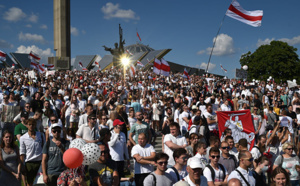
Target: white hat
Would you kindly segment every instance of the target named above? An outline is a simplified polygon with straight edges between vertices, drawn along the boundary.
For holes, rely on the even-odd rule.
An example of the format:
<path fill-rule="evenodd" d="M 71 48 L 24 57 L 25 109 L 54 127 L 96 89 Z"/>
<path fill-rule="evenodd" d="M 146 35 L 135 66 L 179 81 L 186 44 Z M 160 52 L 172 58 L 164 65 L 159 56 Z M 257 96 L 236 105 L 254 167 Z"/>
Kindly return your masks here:
<path fill-rule="evenodd" d="M 199 108 L 195 105 L 193 105 L 192 108 L 192 110 L 197 110 Z"/>
<path fill-rule="evenodd" d="M 187 166 L 191 166 L 189 167 L 193 169 L 197 168 L 201 168 L 204 169 L 205 167 L 205 165 L 201 162 L 199 158 L 195 157 L 191 157 L 193 158 L 189 158 L 187 164 Z"/>
<path fill-rule="evenodd" d="M 55 123 L 51 125 L 52 128 L 57 127 L 58 127 L 62 128 L 62 124 L 60 123 Z"/>
<path fill-rule="evenodd" d="M 189 186 L 188 182 L 182 180 L 178 181 L 175 185 L 174 183 L 174 186 Z"/>

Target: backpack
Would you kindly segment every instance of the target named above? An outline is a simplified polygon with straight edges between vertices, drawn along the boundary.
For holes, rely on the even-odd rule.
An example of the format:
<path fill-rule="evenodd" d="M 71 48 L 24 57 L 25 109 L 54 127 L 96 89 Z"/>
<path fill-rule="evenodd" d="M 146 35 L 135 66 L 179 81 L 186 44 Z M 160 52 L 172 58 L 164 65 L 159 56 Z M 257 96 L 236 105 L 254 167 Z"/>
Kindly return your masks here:
<path fill-rule="evenodd" d="M 154 173 L 153 172 L 149 174 L 153 176 L 153 178 L 154 184 L 152 185 L 156 186 L 156 177 Z"/>
<path fill-rule="evenodd" d="M 174 167 L 169 167 L 173 170 L 174 170 L 175 173 L 177 177 L 177 181 L 180 181 L 180 177 L 178 172 L 176 168 Z"/>
<path fill-rule="evenodd" d="M 213 182 L 214 182 L 215 178 L 215 172 L 211 165 L 210 164 L 205 167 L 209 168 L 209 170 L 210 170 Z M 225 180 L 226 174 L 224 166 L 222 164 L 218 164 L 218 165 L 221 169 L 223 173 L 223 180 Z"/>

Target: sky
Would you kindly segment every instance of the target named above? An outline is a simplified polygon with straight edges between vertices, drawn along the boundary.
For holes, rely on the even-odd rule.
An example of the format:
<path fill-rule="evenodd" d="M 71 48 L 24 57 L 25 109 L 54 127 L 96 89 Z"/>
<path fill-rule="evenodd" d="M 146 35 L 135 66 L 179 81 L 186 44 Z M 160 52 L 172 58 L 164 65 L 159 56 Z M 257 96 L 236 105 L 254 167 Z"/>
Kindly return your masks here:
<path fill-rule="evenodd" d="M 227 0 L 211 0 L 207 1 L 191 0 L 182 1 L 176 0 L 153 0 L 149 1 L 141 0 L 89 0 L 85 1 L 71 0 L 71 57 L 74 62 L 76 55 L 98 55 L 102 57 L 109 53 L 105 51 L 102 46 L 112 47 L 119 38 L 117 25 L 121 24 L 125 41 L 125 46 L 139 42 L 136 32 L 137 30 L 142 40 L 141 43 L 147 45 L 156 50 L 169 48 L 173 49 L 163 59 L 187 66 L 206 69 L 209 56 L 213 42 L 225 14 L 231 2 Z M 284 41 L 296 48 L 300 49 L 300 1 L 296 0 L 285 1 L 273 0 L 237 0 L 246 11 L 263 10 L 262 27 L 253 27 L 226 16 L 220 30 L 208 72 L 228 76 L 230 79 L 234 77 L 235 68 L 241 68 L 239 61 L 242 54 L 255 51 L 261 45 L 268 44 L 273 40 L 279 40 Z M 47 63 L 47 57 L 56 55 L 53 49 L 53 0 L 38 1 L 34 0 L 12 0 L 10 1 L 0 1 L 0 50 L 7 53 L 11 52 L 28 53 L 32 50 L 40 55 L 43 63 Z M 227 74 L 221 70 L 220 65 L 227 69 Z"/>

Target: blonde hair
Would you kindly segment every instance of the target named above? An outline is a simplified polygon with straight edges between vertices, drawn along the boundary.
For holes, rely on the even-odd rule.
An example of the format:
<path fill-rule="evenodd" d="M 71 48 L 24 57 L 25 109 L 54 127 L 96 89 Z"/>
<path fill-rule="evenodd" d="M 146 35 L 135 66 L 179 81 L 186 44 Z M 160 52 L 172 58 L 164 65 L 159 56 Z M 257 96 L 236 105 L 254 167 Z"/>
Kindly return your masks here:
<path fill-rule="evenodd" d="M 282 150 L 286 150 L 288 146 L 292 146 L 293 148 L 293 143 L 289 142 L 287 142 L 282 145 Z"/>
<path fill-rule="evenodd" d="M 117 105 L 116 109 L 115 109 L 118 114 L 120 114 L 120 110 L 123 109 L 123 105 Z"/>
<path fill-rule="evenodd" d="M 110 113 L 110 118 L 113 122 L 117 117 L 117 113 L 118 112 L 114 111 Z"/>

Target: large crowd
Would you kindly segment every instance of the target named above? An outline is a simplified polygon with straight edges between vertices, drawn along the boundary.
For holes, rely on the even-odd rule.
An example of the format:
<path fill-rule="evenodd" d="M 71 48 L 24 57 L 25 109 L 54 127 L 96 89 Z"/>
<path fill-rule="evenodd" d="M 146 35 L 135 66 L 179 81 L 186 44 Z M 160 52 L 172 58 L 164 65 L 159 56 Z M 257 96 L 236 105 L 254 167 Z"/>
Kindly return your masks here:
<path fill-rule="evenodd" d="M 168 77 L 157 75 L 149 71 L 137 70 L 135 76 L 124 75 L 122 70 L 114 68 L 108 70 L 83 72 L 77 71 L 58 71 L 53 75 L 27 73 L 29 70 L 12 70 L 2 69 L 0 79 L 1 142 L 0 159 L 0 185 L 32 185 L 39 178 L 47 185 L 93 185 L 114 185 L 161 186 L 200 185 L 261 186 L 268 185 L 299 186 L 300 173 L 299 156 L 300 151 L 298 130 L 300 130 L 300 92 L 297 87 L 289 88 L 285 82 L 277 83 L 272 79 L 250 82 L 239 79 L 228 79 L 210 75 L 184 77 L 182 73 L 171 73 Z M 255 131 L 255 145 L 250 150 L 247 139 L 242 138 L 235 143 L 231 129 L 227 128 L 220 138 L 217 113 L 223 111 L 249 110 L 252 116 L 251 124 Z M 65 166 L 63 156 L 72 141 L 81 138 L 86 143 L 96 143 L 101 151 L 99 159 L 87 166 L 83 165 L 76 169 L 71 169 Z M 161 136 L 162 142 L 156 140 Z"/>

